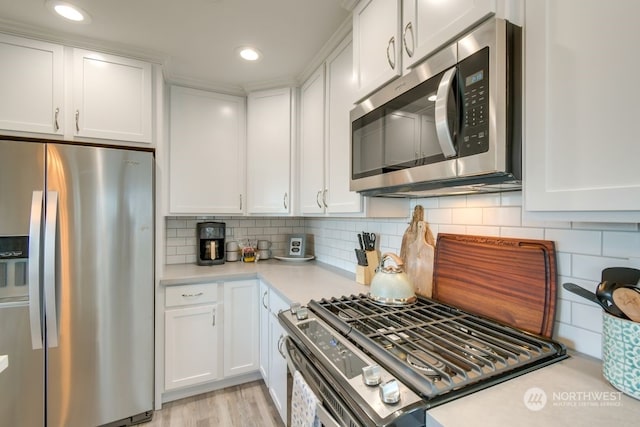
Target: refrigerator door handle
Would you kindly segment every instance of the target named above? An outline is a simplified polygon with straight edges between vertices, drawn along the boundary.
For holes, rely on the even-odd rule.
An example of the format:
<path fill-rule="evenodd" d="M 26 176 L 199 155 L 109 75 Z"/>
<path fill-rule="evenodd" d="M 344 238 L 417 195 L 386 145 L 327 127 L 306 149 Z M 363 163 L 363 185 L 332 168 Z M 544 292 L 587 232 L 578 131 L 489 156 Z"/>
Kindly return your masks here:
<path fill-rule="evenodd" d="M 47 347 L 50 348 L 58 347 L 58 336 L 57 296 L 56 294 L 58 278 L 58 241 L 59 237 L 58 228 L 58 192 L 54 191 L 48 191 L 46 201 L 46 214 L 44 244 L 44 292 Z"/>
<path fill-rule="evenodd" d="M 43 206 L 43 191 L 33 191 L 30 218 L 28 260 L 29 313 L 32 347 L 34 350 L 43 348 L 43 342 L 40 293 L 40 259 L 42 220 Z"/>

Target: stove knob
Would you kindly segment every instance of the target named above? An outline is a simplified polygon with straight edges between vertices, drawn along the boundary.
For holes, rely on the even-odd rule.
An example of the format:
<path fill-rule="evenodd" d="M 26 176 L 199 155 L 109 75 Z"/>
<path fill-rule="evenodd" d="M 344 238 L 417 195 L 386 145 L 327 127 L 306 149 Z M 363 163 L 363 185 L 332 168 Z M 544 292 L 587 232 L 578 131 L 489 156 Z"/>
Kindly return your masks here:
<path fill-rule="evenodd" d="M 366 366 L 362 368 L 363 383 L 369 386 L 374 386 L 378 385 L 381 381 L 381 368 L 377 365 L 369 365 L 371 366 Z"/>
<path fill-rule="evenodd" d="M 398 380 L 392 379 L 379 385 L 379 392 L 381 400 L 385 403 L 390 404 L 397 404 L 400 400 L 400 392 Z"/>
<path fill-rule="evenodd" d="M 308 309 L 305 307 L 301 307 L 295 312 L 297 320 L 304 320 L 308 318 Z"/>

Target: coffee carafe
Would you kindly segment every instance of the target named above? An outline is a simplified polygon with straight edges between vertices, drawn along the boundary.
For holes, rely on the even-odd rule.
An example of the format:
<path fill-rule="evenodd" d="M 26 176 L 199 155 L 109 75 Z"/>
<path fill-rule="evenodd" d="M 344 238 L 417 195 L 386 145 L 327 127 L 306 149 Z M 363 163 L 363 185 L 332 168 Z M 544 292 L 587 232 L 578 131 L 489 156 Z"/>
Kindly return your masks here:
<path fill-rule="evenodd" d="M 225 223 L 219 222 L 205 222 L 197 224 L 197 265 L 212 265 L 223 264 L 225 261 Z"/>

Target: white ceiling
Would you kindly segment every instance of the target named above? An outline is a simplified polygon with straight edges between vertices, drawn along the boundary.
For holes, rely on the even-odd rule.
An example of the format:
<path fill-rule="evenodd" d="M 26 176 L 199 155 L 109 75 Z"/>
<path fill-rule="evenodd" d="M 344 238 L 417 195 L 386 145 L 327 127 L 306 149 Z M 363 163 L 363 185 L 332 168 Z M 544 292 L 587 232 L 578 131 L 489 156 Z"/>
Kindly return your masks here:
<path fill-rule="evenodd" d="M 73 23 L 53 15 L 45 5 L 45 0 L 0 0 L 0 30 L 46 38 L 72 45 L 131 55 L 164 64 L 165 79 L 171 82 L 234 93 L 244 93 L 253 89 L 281 84 L 295 84 L 314 67 L 334 34 L 344 32 L 349 22 L 354 0 L 65 0 L 81 7 L 91 15 L 91 22 L 87 24 Z M 236 54 L 236 48 L 245 45 L 253 45 L 265 55 L 260 61 L 253 63 L 240 60 Z"/>

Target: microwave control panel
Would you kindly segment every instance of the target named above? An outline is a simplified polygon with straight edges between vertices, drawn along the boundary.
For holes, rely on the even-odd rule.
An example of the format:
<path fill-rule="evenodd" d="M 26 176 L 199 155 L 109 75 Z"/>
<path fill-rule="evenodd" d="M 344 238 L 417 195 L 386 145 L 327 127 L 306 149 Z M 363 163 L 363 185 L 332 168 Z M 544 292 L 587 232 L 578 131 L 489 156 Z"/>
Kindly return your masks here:
<path fill-rule="evenodd" d="M 489 48 L 487 47 L 459 63 L 459 93 L 462 98 L 461 125 L 458 140 L 459 157 L 463 157 L 489 151 Z"/>

